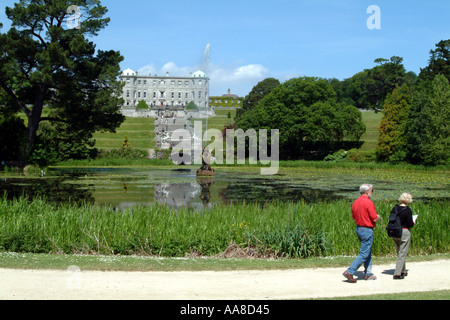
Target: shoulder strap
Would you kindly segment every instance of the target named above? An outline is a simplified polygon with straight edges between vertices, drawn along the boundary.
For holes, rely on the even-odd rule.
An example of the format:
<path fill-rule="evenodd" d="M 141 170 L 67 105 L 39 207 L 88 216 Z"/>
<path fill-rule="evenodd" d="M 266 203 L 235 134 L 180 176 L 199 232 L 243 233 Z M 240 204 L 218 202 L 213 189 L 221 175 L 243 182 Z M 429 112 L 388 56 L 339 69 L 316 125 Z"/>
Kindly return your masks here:
<path fill-rule="evenodd" d="M 397 215 L 398 215 L 398 208 L 397 204 L 394 208 L 394 214 Z"/>

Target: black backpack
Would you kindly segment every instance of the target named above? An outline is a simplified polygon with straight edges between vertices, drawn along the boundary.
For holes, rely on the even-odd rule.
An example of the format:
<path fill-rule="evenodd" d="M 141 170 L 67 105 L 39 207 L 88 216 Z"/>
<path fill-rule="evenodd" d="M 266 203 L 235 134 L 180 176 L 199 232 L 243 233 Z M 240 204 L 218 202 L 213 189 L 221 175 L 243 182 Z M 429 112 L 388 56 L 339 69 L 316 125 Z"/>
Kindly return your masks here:
<path fill-rule="evenodd" d="M 397 211 L 398 207 L 395 207 L 395 211 L 390 215 L 388 224 L 386 228 L 388 236 L 391 237 L 396 238 L 400 238 L 402 237 L 402 233 L 403 231 L 401 223 L 400 218 Z"/>

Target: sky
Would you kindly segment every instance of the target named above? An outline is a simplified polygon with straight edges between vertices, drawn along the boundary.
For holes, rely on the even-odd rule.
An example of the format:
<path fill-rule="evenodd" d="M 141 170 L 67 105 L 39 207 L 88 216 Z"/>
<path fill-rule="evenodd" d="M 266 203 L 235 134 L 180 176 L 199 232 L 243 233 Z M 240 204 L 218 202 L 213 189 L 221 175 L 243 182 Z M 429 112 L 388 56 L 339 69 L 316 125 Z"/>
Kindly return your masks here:
<path fill-rule="evenodd" d="M 450 0 L 248 0 L 166 0 L 162 1 L 142 0 L 102 0 L 102 4 L 108 8 L 107 16 L 111 18 L 110 24 L 93 40 L 101 50 L 119 50 L 124 57 L 121 68 L 137 70 L 141 74 L 186 76 L 198 70 L 204 71 L 210 79 L 210 96 L 220 96 L 228 91 L 245 97 L 258 82 L 270 76 L 283 82 L 294 77 L 309 76 L 343 79 L 349 78 L 360 71 L 374 67 L 374 59 L 402 56 L 405 69 L 417 73 L 428 64 L 430 52 L 440 40 L 450 39 Z M 4 7 L 13 5 L 14 0 L 0 0 L 0 22 L 4 24 L 3 33 L 9 28 L 9 21 L 5 16 Z M 380 9 L 380 15 L 368 8 L 373 4 Z M 375 22 L 379 22 L 379 28 L 373 28 Z"/>

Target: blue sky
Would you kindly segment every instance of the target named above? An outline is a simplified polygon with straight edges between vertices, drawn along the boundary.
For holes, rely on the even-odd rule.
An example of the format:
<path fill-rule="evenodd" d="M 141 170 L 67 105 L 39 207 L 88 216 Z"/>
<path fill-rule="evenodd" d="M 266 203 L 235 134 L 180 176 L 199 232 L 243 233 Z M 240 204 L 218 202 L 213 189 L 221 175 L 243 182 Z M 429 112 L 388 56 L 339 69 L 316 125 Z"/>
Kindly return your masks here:
<path fill-rule="evenodd" d="M 428 63 L 429 52 L 441 40 L 450 38 L 450 1 L 446 0 L 385 0 L 229 0 L 225 1 L 183 0 L 150 1 L 146 0 L 103 0 L 102 4 L 109 8 L 110 25 L 94 40 L 100 50 L 119 50 L 125 59 L 121 65 L 123 69 L 131 68 L 145 74 L 165 74 L 167 70 L 173 75 L 185 76 L 199 69 L 204 70 L 211 79 L 210 95 L 223 95 L 229 87 L 232 92 L 244 96 L 260 81 L 268 77 L 273 77 L 283 81 L 300 76 L 312 76 L 345 79 L 362 70 L 373 67 L 375 58 L 389 58 L 394 55 L 403 57 L 405 68 L 418 74 Z M 381 10 L 381 29 L 369 29 L 366 22 L 372 15 L 366 9 L 371 5 L 377 5 Z M 9 26 L 4 13 L 4 6 L 12 6 L 14 0 L 1 0 L 0 22 L 4 24 L 3 33 Z"/>

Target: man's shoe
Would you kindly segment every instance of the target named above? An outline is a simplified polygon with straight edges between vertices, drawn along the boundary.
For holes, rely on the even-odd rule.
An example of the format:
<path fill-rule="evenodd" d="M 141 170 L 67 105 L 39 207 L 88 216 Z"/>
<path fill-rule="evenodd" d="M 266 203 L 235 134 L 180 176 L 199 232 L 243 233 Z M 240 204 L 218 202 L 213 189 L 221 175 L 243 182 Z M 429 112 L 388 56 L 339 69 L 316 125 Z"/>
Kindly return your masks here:
<path fill-rule="evenodd" d="M 394 274 L 393 279 L 396 280 L 404 279 L 404 276 L 402 275 L 395 275 Z"/>
<path fill-rule="evenodd" d="M 375 280 L 378 278 L 374 275 L 369 275 L 371 276 L 365 276 L 365 278 L 363 279 L 368 280 Z"/>
<path fill-rule="evenodd" d="M 354 279 L 353 275 L 349 274 L 348 271 L 345 271 L 343 274 L 344 277 L 348 279 L 347 280 L 351 283 L 356 283 L 357 281 L 358 280 Z"/>

